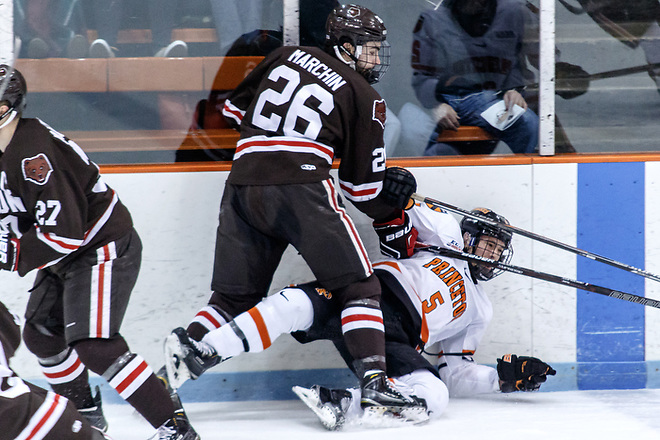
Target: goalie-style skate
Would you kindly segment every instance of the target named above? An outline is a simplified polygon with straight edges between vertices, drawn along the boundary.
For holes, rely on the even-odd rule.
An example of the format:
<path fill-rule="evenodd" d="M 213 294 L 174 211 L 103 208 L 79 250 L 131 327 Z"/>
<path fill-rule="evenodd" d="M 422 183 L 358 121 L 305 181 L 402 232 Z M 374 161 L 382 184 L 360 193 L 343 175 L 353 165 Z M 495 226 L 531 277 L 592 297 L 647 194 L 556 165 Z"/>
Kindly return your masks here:
<path fill-rule="evenodd" d="M 310 389 L 298 386 L 294 386 L 292 390 L 317 416 L 325 428 L 329 430 L 338 430 L 345 424 L 345 413 L 349 406 L 351 401 L 351 392 L 341 389 L 330 389 L 317 385 L 313 385 Z"/>
<path fill-rule="evenodd" d="M 164 346 L 165 356 L 165 365 L 170 387 L 175 390 L 179 388 L 186 380 L 191 379 L 195 380 L 205 371 L 223 361 L 212 346 L 203 342 L 199 342 L 192 339 L 183 328 L 180 327 L 173 330 L 171 334 L 166 338 Z"/>

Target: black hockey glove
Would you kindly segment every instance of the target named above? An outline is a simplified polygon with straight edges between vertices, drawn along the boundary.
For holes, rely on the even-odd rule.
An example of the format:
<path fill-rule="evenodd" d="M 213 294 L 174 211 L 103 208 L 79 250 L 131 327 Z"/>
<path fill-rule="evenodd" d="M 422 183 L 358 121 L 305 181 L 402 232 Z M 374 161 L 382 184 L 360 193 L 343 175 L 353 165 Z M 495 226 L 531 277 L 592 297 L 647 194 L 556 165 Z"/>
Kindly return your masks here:
<path fill-rule="evenodd" d="M 579 66 L 564 62 L 559 62 L 555 64 L 556 86 L 556 94 L 565 99 L 571 99 L 579 96 L 587 92 L 590 84 L 589 74 Z"/>
<path fill-rule="evenodd" d="M 388 167 L 385 172 L 382 189 L 379 196 L 389 205 L 399 209 L 409 209 L 414 203 L 410 197 L 417 190 L 416 180 L 413 174 L 407 169 L 400 167 Z"/>
<path fill-rule="evenodd" d="M 410 221 L 408 214 L 404 211 L 400 210 L 395 219 L 387 221 L 374 221 L 373 226 L 379 238 L 381 254 L 398 259 L 407 258 L 413 255 L 418 233 Z"/>
<path fill-rule="evenodd" d="M 546 381 L 548 375 L 555 375 L 556 371 L 550 366 L 539 359 L 534 357 L 518 356 L 511 354 L 507 354 L 502 357 L 497 359 L 497 370 L 499 377 L 502 382 L 500 388 L 502 392 L 507 393 L 518 391 L 534 391 L 539 389 L 542 383 Z"/>
<path fill-rule="evenodd" d="M 19 241 L 8 232 L 0 229 L 0 270 L 16 271 L 17 267 L 19 251 Z"/>

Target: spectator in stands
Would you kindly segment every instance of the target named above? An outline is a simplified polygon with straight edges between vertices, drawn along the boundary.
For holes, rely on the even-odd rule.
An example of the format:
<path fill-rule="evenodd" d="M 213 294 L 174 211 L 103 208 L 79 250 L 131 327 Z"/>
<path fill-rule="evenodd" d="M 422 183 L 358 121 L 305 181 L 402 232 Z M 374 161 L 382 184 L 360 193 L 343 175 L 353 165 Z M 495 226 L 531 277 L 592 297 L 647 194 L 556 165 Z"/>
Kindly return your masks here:
<path fill-rule="evenodd" d="M 14 0 L 15 33 L 23 43 L 20 56 L 30 58 L 63 57 L 74 58 L 86 57 L 89 46 L 87 39 L 84 35 L 86 33 L 84 16 L 78 0 Z"/>
<path fill-rule="evenodd" d="M 418 98 L 425 107 L 432 109 L 438 124 L 426 148 L 425 155 L 478 154 L 490 154 L 495 148 L 497 140 L 466 143 L 438 143 L 437 136 L 443 130 L 457 130 L 460 125 L 473 125 L 481 127 L 509 146 L 514 153 L 535 153 L 538 142 L 538 117 L 529 107 L 522 92 L 531 72 L 526 69 L 525 55 L 534 49 L 525 37 L 527 18 L 530 14 L 518 0 L 447 0 L 435 9 L 422 12 L 413 32 L 412 64 L 413 72 L 412 84 Z M 505 109 L 490 122 L 482 116 L 482 112 L 503 101 Z"/>
<path fill-rule="evenodd" d="M 147 5 L 152 34 L 152 45 L 154 56 L 159 57 L 184 57 L 188 55 L 188 48 L 186 42 L 179 40 L 172 41 L 172 30 L 174 29 L 177 0 L 148 0 Z M 93 18 L 99 38 L 92 42 L 89 52 L 90 58 L 110 58 L 116 55 L 117 38 L 125 9 L 127 5 L 126 0 L 109 1 L 105 0 L 91 0 L 93 8 Z"/>

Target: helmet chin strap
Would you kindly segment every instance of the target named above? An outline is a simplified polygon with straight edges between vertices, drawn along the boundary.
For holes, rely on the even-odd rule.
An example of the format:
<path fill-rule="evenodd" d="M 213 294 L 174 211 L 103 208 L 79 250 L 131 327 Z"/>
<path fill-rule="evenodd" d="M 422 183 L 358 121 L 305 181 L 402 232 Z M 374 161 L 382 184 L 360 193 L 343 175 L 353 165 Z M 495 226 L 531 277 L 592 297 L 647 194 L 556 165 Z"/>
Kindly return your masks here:
<path fill-rule="evenodd" d="M 16 110 L 11 110 L 4 114 L 0 120 L 3 118 L 6 118 L 5 121 L 0 124 L 0 129 L 4 128 L 6 126 L 14 120 L 17 115 L 18 114 Z M 7 113 L 9 113 L 9 116 L 7 116 Z"/>
<path fill-rule="evenodd" d="M 334 49 L 335 53 L 338 59 L 342 61 L 354 70 L 356 70 L 356 64 L 358 60 L 362 53 L 362 45 L 356 46 L 355 51 L 355 55 L 350 53 L 345 47 L 336 45 L 335 44 Z M 346 60 L 343 55 L 347 55 L 351 60 Z"/>

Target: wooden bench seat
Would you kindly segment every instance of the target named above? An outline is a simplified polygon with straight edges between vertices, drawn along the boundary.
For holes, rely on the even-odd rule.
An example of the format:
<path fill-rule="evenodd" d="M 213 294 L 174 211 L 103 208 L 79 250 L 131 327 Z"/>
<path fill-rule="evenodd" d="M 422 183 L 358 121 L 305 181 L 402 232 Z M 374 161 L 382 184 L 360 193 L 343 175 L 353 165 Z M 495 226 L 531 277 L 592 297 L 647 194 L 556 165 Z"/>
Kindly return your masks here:
<path fill-rule="evenodd" d="M 93 153 L 104 152 L 149 151 L 175 151 L 179 149 L 201 149 L 205 148 L 228 149 L 234 149 L 239 138 L 239 133 L 232 129 L 218 129 L 214 130 L 192 130 L 188 132 L 179 130 L 125 130 L 103 131 L 68 131 L 63 134 L 77 143 L 84 151 Z"/>
<path fill-rule="evenodd" d="M 450 142 L 490 140 L 495 139 L 492 135 L 481 128 L 476 126 L 460 126 L 457 131 L 445 130 L 439 135 L 437 140 L 440 142 Z"/>
<path fill-rule="evenodd" d="M 261 61 L 264 57 L 201 57 L 167 58 L 141 57 L 135 58 L 84 59 L 49 58 L 45 59 L 18 59 L 16 66 L 26 78 L 30 93 L 94 92 L 183 91 L 209 92 L 212 88 L 226 90 L 234 89 L 250 71 Z"/>

